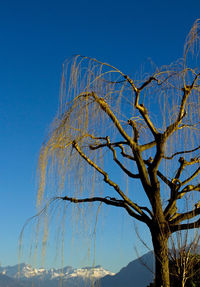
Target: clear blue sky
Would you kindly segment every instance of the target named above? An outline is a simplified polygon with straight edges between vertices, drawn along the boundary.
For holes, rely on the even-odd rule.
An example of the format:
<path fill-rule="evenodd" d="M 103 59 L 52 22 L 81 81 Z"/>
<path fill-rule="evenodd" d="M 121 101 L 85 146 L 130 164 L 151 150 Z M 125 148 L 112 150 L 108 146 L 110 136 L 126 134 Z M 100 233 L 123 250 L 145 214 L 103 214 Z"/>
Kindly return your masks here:
<path fill-rule="evenodd" d="M 182 56 L 185 38 L 195 20 L 200 17 L 200 0 L 164 1 L 151 0 L 131 1 L 106 0 L 96 1 L 41 0 L 29 1 L 0 1 L 0 147 L 1 152 L 0 169 L 0 228 L 1 232 L 0 241 L 0 261 L 2 265 L 15 264 L 18 260 L 18 239 L 20 231 L 26 219 L 35 214 L 36 190 L 35 178 L 37 162 L 40 147 L 47 134 L 48 127 L 57 112 L 62 66 L 64 60 L 74 54 L 80 54 L 96 58 L 102 61 L 110 63 L 128 74 L 134 74 L 150 58 L 158 65 L 169 64 L 178 58 Z M 100 264 L 111 270 L 116 271 L 135 258 L 134 248 L 137 244 L 137 239 L 135 235 L 134 226 L 125 215 L 121 220 L 118 213 L 112 209 L 104 218 L 104 228 L 100 226 L 99 238 L 96 243 L 96 264 Z M 87 265 L 87 248 L 84 247 L 83 233 L 77 235 L 74 244 L 77 248 L 70 247 L 70 255 L 65 257 L 64 265 L 82 266 Z M 48 267 L 54 265 L 50 259 L 45 263 Z M 112 222 L 112 230 L 108 226 Z M 51 251 L 54 257 L 55 250 Z M 70 232 L 68 236 L 70 242 Z"/>

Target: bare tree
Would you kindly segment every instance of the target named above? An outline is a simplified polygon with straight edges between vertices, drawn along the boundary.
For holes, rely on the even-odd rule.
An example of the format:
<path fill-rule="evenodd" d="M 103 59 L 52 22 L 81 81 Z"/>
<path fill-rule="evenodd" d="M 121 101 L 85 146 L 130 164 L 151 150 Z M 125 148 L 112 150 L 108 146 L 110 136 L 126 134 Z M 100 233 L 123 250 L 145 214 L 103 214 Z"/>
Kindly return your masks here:
<path fill-rule="evenodd" d="M 194 235 L 193 240 L 190 239 L 189 229 L 184 233 L 178 231 L 174 237 L 171 237 L 170 244 L 169 254 L 170 264 L 171 268 L 170 273 L 174 285 L 182 287 L 185 287 L 188 280 L 190 278 L 192 279 L 199 270 L 199 265 L 200 261 L 199 254 L 199 241 L 200 239 L 198 231 Z"/>
<path fill-rule="evenodd" d="M 178 231 L 196 228 L 200 227 L 200 210 L 197 191 L 200 191 L 199 175 L 200 171 L 199 119 L 200 109 L 200 75 L 198 54 L 199 24 L 198 19 L 194 24 L 186 40 L 183 59 L 179 60 L 174 64 L 155 69 L 151 74 L 140 77 L 131 77 L 111 65 L 87 57 L 77 56 L 64 63 L 61 93 L 61 103 L 59 113 L 53 125 L 48 138 L 42 147 L 39 160 L 40 184 L 38 195 L 38 204 L 44 202 L 49 195 L 46 187 L 47 177 L 55 179 L 55 183 L 61 188 L 58 195 L 55 187 L 54 197 L 74 204 L 93 203 L 98 202 L 124 209 L 131 218 L 139 220 L 150 229 L 155 256 L 156 286 L 170 287 L 169 276 L 168 240 L 171 234 Z M 135 180 L 141 183 L 140 191 L 148 201 L 147 205 L 139 204 L 135 195 Z M 129 180 L 129 190 L 119 174 L 115 175 L 114 163 Z M 194 199 L 190 205 L 189 210 L 185 211 L 184 207 L 191 194 Z M 73 188 L 66 188 L 69 180 Z"/>

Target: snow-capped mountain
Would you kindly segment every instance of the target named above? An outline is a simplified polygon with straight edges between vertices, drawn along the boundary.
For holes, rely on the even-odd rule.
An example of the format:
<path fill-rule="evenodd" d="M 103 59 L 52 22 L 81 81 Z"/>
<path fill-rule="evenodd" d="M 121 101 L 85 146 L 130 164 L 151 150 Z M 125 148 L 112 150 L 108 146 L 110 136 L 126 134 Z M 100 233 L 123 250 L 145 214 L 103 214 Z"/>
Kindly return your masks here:
<path fill-rule="evenodd" d="M 12 266 L 0 267 L 0 274 L 6 276 L 10 278 L 16 279 L 22 283 L 26 282 L 27 286 L 32 282 L 36 284 L 33 286 L 46 286 L 48 281 L 48 286 L 56 286 L 56 282 L 62 279 L 63 285 L 72 286 L 91 286 L 91 282 L 94 282 L 107 275 L 113 276 L 115 274 L 106 270 L 100 266 L 92 267 L 88 267 L 80 268 L 76 269 L 70 266 L 65 267 L 61 269 L 51 269 L 47 270 L 43 268 L 34 268 L 30 265 L 22 263 L 24 264 Z"/>

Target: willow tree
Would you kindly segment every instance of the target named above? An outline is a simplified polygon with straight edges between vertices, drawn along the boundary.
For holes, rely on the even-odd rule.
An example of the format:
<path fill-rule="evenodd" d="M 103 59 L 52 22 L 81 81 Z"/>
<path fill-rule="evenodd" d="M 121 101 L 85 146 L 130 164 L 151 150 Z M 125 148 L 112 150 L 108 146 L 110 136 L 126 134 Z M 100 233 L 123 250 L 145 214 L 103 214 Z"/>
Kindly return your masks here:
<path fill-rule="evenodd" d="M 40 177 L 40 186 L 38 194 L 38 203 L 44 202 L 49 195 L 46 187 L 47 177 L 55 179 L 56 186 L 53 196 L 58 199 L 77 205 L 89 203 L 99 203 L 124 209 L 133 220 L 138 220 L 149 228 L 155 255 L 156 286 L 170 287 L 169 276 L 168 241 L 170 235 L 178 231 L 200 227 L 200 209 L 198 201 L 200 162 L 199 147 L 200 79 L 198 52 L 199 22 L 196 21 L 187 37 L 184 49 L 184 56 L 174 64 L 155 69 L 151 74 L 146 74 L 142 77 L 132 77 L 113 66 L 87 57 L 77 56 L 64 63 L 61 93 L 61 103 L 58 115 L 53 125 L 48 137 L 41 150 L 39 163 Z M 149 202 L 145 206 L 138 203 L 135 193 L 135 181 L 141 182 L 141 191 Z M 123 181 L 122 173 L 130 180 Z M 66 187 L 70 180 L 71 188 Z M 118 168 L 117 176 L 114 174 Z"/>

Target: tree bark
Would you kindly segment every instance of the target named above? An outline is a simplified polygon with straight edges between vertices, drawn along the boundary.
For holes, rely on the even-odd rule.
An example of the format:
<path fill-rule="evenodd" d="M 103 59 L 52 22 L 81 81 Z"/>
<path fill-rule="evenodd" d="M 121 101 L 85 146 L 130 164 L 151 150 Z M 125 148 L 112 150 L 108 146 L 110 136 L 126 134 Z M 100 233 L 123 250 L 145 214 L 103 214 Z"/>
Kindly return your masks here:
<path fill-rule="evenodd" d="M 168 246 L 168 239 L 169 235 L 161 230 L 160 226 L 158 227 L 154 226 L 154 227 L 151 231 L 153 245 L 154 249 L 155 261 L 155 286 L 158 287 L 170 287 L 169 268 Z"/>

